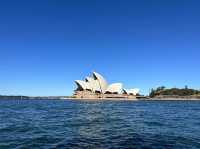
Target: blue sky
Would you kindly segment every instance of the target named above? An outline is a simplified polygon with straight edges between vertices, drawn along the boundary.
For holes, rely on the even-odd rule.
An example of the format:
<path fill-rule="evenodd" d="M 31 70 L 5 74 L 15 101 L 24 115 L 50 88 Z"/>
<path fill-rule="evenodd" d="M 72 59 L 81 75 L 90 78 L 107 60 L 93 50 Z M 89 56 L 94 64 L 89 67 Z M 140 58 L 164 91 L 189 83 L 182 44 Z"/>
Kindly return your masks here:
<path fill-rule="evenodd" d="M 200 89 L 200 72 L 199 68 L 200 64 L 200 11 L 199 6 L 200 2 L 191 0 L 84 0 L 23 0 L 8 0 L 0 2 L 0 51 L 1 55 L 0 62 L 0 94 L 46 95 L 71 95 L 75 87 L 74 80 L 79 79 L 84 79 L 84 76 L 88 75 L 94 70 L 104 75 L 109 83 L 118 82 L 122 82 L 125 88 L 135 87 L 140 88 L 143 94 L 147 94 L 151 88 L 163 85 L 170 87 L 183 87 L 186 85 L 193 88 Z"/>

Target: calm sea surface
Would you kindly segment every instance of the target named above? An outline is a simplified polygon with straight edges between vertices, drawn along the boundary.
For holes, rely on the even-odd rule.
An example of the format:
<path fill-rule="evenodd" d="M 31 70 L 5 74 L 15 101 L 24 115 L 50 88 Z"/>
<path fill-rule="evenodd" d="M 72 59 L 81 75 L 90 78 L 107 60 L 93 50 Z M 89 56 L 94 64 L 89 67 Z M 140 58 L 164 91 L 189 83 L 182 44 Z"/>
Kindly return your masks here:
<path fill-rule="evenodd" d="M 139 101 L 135 102 L 127 101 L 91 101 L 57 100 L 19 100 L 0 100 L 0 149 L 15 148 L 19 149 L 23 148 L 32 149 L 45 148 L 43 149 L 56 148 L 103 148 L 101 149 L 110 148 L 181 148 L 179 149 L 188 148 L 200 148 L 200 101 Z"/>

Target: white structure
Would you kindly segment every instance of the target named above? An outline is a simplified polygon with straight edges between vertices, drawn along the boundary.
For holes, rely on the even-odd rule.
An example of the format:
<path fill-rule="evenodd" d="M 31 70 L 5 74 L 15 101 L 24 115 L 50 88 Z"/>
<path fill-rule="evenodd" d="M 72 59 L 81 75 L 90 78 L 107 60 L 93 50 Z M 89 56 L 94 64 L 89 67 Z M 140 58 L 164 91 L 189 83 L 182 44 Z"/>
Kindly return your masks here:
<path fill-rule="evenodd" d="M 109 85 L 105 92 L 106 93 L 119 94 L 122 92 L 122 85 L 123 87 L 122 83 L 112 83 L 114 84 Z"/>
<path fill-rule="evenodd" d="M 81 90 L 91 90 L 90 85 L 90 84 L 84 81 L 80 80 L 75 80 L 76 85 L 77 83 L 78 88 L 76 89 Z"/>
<path fill-rule="evenodd" d="M 92 92 L 96 92 L 94 91 L 100 92 L 101 91 L 98 81 L 91 77 L 86 77 L 85 82 L 87 82 L 89 85 Z"/>
<path fill-rule="evenodd" d="M 140 90 L 136 88 L 132 89 L 123 89 L 125 95 L 126 94 L 131 95 L 135 95 L 139 94 L 139 92 Z"/>
<path fill-rule="evenodd" d="M 93 71 L 92 76 L 88 77 L 86 77 L 84 81 L 82 80 L 76 80 L 75 83 L 77 84 L 78 88 L 77 87 L 76 91 L 88 91 L 92 93 L 109 94 L 122 94 L 133 95 L 137 95 L 139 93 L 139 89 L 123 89 L 123 87 L 122 83 L 115 83 L 108 85 L 108 84 L 104 77 L 98 73 Z"/>
<path fill-rule="evenodd" d="M 75 83 L 76 83 L 78 87 L 77 90 L 89 90 L 93 92 L 105 93 L 106 90 L 108 86 L 107 81 L 104 79 L 105 78 L 98 73 L 97 72 L 93 72 L 92 77 L 86 77 L 85 81 L 80 80 L 76 80 Z"/>
<path fill-rule="evenodd" d="M 104 79 L 105 78 L 98 73 L 97 72 L 93 72 L 93 76 L 95 80 L 97 80 L 98 83 L 100 88 L 101 93 L 105 93 L 106 90 L 108 86 L 107 81 Z"/>

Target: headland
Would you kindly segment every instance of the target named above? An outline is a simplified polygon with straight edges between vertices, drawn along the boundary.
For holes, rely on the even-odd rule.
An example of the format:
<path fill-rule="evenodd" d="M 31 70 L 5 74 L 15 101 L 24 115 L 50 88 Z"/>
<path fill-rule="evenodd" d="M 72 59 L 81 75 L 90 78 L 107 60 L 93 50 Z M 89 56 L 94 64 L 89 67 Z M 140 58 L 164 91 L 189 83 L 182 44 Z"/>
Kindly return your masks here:
<path fill-rule="evenodd" d="M 163 86 L 159 87 L 155 89 L 152 89 L 149 95 L 149 98 L 152 100 L 200 100 L 200 91 L 198 90 L 189 88 L 186 86 L 183 88 L 167 88 Z"/>

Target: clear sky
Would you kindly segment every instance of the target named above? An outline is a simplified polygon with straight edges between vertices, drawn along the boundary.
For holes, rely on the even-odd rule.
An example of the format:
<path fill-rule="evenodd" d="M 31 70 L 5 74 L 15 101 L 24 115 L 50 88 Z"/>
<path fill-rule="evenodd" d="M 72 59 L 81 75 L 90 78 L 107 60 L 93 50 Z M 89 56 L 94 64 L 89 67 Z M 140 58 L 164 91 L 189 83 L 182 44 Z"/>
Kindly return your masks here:
<path fill-rule="evenodd" d="M 193 88 L 200 88 L 200 16 L 199 1 L 187 0 L 23 0 L 1 0 L 0 6 L 0 94 L 46 95 L 71 95 L 75 87 L 74 80 L 79 79 L 84 79 L 84 76 L 88 75 L 94 70 L 104 75 L 109 83 L 118 82 L 122 82 L 125 88 L 137 87 L 141 89 L 142 93 L 147 94 L 150 88 L 156 87 L 162 85 L 169 87 L 183 87 L 186 85 Z"/>

